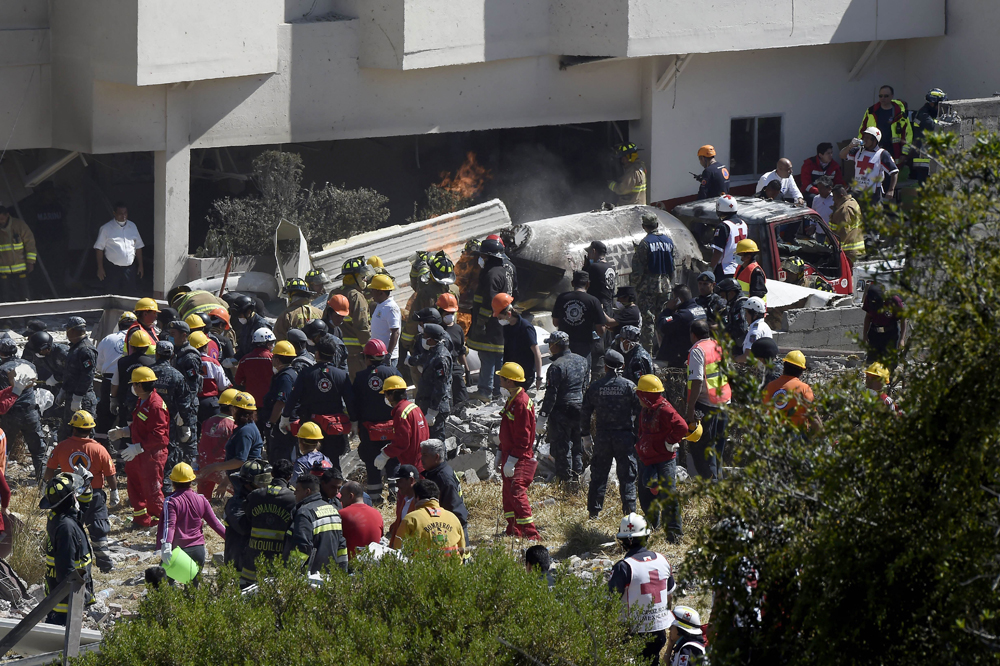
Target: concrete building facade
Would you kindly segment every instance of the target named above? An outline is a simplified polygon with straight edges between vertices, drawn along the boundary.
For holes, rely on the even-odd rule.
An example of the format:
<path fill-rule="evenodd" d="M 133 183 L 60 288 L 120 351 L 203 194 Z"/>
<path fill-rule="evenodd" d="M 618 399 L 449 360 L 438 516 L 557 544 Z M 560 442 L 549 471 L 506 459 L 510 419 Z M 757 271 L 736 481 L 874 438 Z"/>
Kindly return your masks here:
<path fill-rule="evenodd" d="M 991 80 L 1000 62 L 1000 48 L 987 32 L 1000 16 L 1000 5 L 972 0 L 538 0 L 8 0 L 0 10 L 0 140 L 9 137 L 8 150 L 48 149 L 93 155 L 144 151 L 154 154 L 154 289 L 162 294 L 176 282 L 186 260 L 192 149 L 303 142 L 625 120 L 650 169 L 650 200 L 664 200 L 691 193 L 698 145 L 714 143 L 723 162 L 730 162 L 733 127 L 764 128 L 780 141 L 780 152 L 798 164 L 821 141 L 840 141 L 855 133 L 863 108 L 874 102 L 878 85 L 892 82 L 899 97 L 918 107 L 926 88 L 940 86 L 954 96 L 989 96 L 999 85 Z M 774 167 L 751 160 L 742 181 Z"/>

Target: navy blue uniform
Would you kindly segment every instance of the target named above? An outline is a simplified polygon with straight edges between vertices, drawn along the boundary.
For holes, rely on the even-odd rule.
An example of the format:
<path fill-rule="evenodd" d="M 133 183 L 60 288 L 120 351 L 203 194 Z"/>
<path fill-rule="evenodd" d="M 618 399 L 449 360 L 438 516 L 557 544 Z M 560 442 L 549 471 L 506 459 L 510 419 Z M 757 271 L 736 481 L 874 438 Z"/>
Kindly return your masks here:
<path fill-rule="evenodd" d="M 19 433 L 22 435 L 31 455 L 36 477 L 40 479 L 44 467 L 46 463 L 45 450 L 43 443 L 39 410 L 36 403 L 34 388 L 28 387 L 23 391 L 9 411 L 0 420 L 3 428 L 9 441 Z M 32 363 L 16 357 L 11 357 L 0 363 L 0 388 L 5 388 L 9 386 L 8 373 L 20 365 L 24 364 L 36 369 Z"/>
<path fill-rule="evenodd" d="M 66 401 L 63 424 L 60 428 L 60 438 L 64 439 L 72 435 L 72 429 L 67 425 L 73 413 L 72 406 L 73 397 L 78 396 L 83 399 L 80 408 L 94 414 L 96 411 L 97 397 L 93 389 L 96 370 L 97 351 L 89 337 L 84 337 L 75 343 L 70 345 L 64 368 L 63 381 L 63 389 L 65 393 Z"/>
<path fill-rule="evenodd" d="M 151 367 L 157 378 L 154 384 L 158 394 L 162 397 L 170 415 L 170 440 L 168 457 L 165 469 L 173 469 L 173 466 L 180 462 L 192 464 L 197 460 L 197 439 L 196 435 L 198 403 L 195 395 L 189 391 L 183 375 L 170 365 L 169 361 L 164 360 L 157 363 Z M 187 442 L 180 442 L 182 425 L 191 429 L 191 435 Z M 178 414 L 183 424 L 177 425 Z"/>
<path fill-rule="evenodd" d="M 533 322 L 523 315 L 519 315 L 517 322 L 504 327 L 504 347 L 503 362 L 517 362 L 524 370 L 526 388 L 531 388 L 535 382 L 535 357 L 532 347 L 537 346 L 537 334 Z"/>
<path fill-rule="evenodd" d="M 635 344 L 629 352 L 623 354 L 625 361 L 623 372 L 623 376 L 636 384 L 641 376 L 648 374 L 653 374 L 653 363 L 652 358 L 648 351 L 639 344 Z"/>
<path fill-rule="evenodd" d="M 263 419 L 266 423 L 271 417 L 276 403 L 281 402 L 287 404 L 299 372 L 290 364 L 273 376 L 268 392 L 265 396 L 263 403 Z M 289 433 L 283 433 L 276 427 L 264 425 L 267 436 L 267 456 L 272 465 L 282 459 L 291 459 L 296 452 L 296 444 L 295 437 Z M 294 415 L 290 418 L 294 419 L 298 415 Z"/>
<path fill-rule="evenodd" d="M 445 436 L 445 422 L 452 409 L 451 385 L 452 381 L 452 361 L 450 352 L 443 339 L 439 344 L 424 352 L 416 361 L 422 369 L 415 402 L 425 414 L 434 409 L 438 414 L 433 425 L 428 424 L 430 437 L 443 440 Z"/>
<path fill-rule="evenodd" d="M 243 461 L 261 459 L 263 455 L 263 439 L 258 428 L 254 422 L 249 422 L 236 428 L 225 446 L 225 461 L 237 459 Z"/>
<path fill-rule="evenodd" d="M 715 292 L 706 296 L 699 296 L 695 297 L 695 302 L 705 310 L 706 317 L 712 326 L 722 323 L 728 306 L 724 298 Z"/>
<path fill-rule="evenodd" d="M 316 364 L 315 356 L 310 352 L 304 349 L 303 352 L 294 358 L 291 364 L 295 369 L 299 373 L 308 368 Z"/>
<path fill-rule="evenodd" d="M 703 170 L 700 180 L 700 185 L 697 197 L 698 200 L 712 198 L 716 198 L 724 194 L 728 194 L 730 186 L 728 181 L 730 176 L 728 168 L 717 162 L 710 165 Z"/>
<path fill-rule="evenodd" d="M 617 463 L 616 467 L 624 516 L 636 510 L 636 481 L 638 470 L 635 448 L 636 441 L 634 423 L 640 411 L 640 404 L 636 395 L 636 384 L 612 371 L 590 385 L 585 395 L 581 412 L 581 427 L 584 432 L 589 432 L 592 414 L 597 414 L 594 438 L 594 450 L 591 462 L 591 479 L 588 491 L 588 510 L 592 515 L 600 512 L 603 506 L 609 472 L 613 460 Z"/>
<path fill-rule="evenodd" d="M 465 380 L 465 369 L 460 360 L 462 356 L 466 354 L 465 341 L 465 334 L 461 326 L 456 324 L 442 325 L 448 336 L 452 359 L 452 403 L 453 407 L 467 401 L 468 397 Z M 506 329 L 505 331 L 505 346 L 506 344 Z"/>
<path fill-rule="evenodd" d="M 234 494 L 227 502 L 225 506 L 222 521 L 226 529 L 224 552 L 224 563 L 233 565 L 237 571 L 241 571 L 243 567 L 243 555 L 248 543 L 250 535 L 249 528 L 244 520 L 246 499 L 248 494 L 243 487 L 243 482 L 237 478 L 233 478 Z"/>
<path fill-rule="evenodd" d="M 255 313 L 251 317 L 247 319 L 247 324 L 241 324 L 240 335 L 238 341 L 238 347 L 236 351 L 235 358 L 240 359 L 247 353 L 255 348 L 252 341 L 253 333 L 260 328 L 265 328 L 271 331 L 272 327 L 263 317 Z"/>
<path fill-rule="evenodd" d="M 117 398 L 119 402 L 118 422 L 122 425 L 127 424 L 137 404 L 138 398 L 131 392 L 131 372 L 138 367 L 150 367 L 155 364 L 155 358 L 144 353 L 144 348 L 140 348 L 118 360 L 118 381 Z"/>
<path fill-rule="evenodd" d="M 386 379 L 393 376 L 401 376 L 397 369 L 386 364 L 370 365 L 356 374 L 353 384 L 353 390 L 356 402 L 359 424 L 359 434 L 360 442 L 358 450 L 359 456 L 366 466 L 367 482 L 366 492 L 380 496 L 383 490 L 382 473 L 374 464 L 375 459 L 392 438 L 380 438 L 385 435 L 373 439 L 369 431 L 369 425 L 391 423 L 392 419 L 392 408 L 386 404 L 384 394 L 380 393 Z M 399 462 L 392 458 L 386 466 L 386 474 L 392 479 Z"/>
<path fill-rule="evenodd" d="M 546 391 L 539 414 L 548 417 L 547 436 L 551 454 L 555 460 L 556 476 L 565 481 L 573 480 L 583 473 L 582 446 L 580 424 L 580 413 L 583 400 L 584 384 L 590 369 L 589 363 L 580 355 L 567 351 L 556 356 L 546 373 Z"/>
<path fill-rule="evenodd" d="M 59 384 L 63 383 L 64 375 L 69 349 L 67 345 L 61 344 L 53 344 L 50 353 L 45 356 L 37 355 L 38 360 L 36 365 L 40 382 L 44 382 L 53 376 Z"/>
<path fill-rule="evenodd" d="M 325 415 L 348 414 L 351 421 L 358 421 L 352 386 L 347 372 L 338 368 L 331 362 L 321 362 L 299 373 L 282 414 L 291 418 L 296 412 L 302 420 L 311 420 L 314 415 Z M 340 470 L 340 457 L 348 451 L 347 433 L 339 435 L 325 435 L 320 451 L 332 461 L 334 469 Z"/>
<path fill-rule="evenodd" d="M 467 528 L 468 520 L 468 510 L 464 502 L 461 485 L 456 473 L 445 461 L 437 466 L 422 473 L 423 478 L 432 481 L 438 485 L 440 491 L 439 502 L 441 507 L 455 514 L 463 526 L 463 528 Z"/>
<path fill-rule="evenodd" d="M 690 334 L 690 328 L 693 321 L 706 319 L 706 314 L 704 309 L 692 299 L 680 305 L 676 311 L 665 309 L 656 322 L 656 329 L 661 338 L 659 348 L 656 355 L 656 360 L 667 362 L 672 368 L 682 368 L 686 366 L 687 354 L 691 347 Z"/>

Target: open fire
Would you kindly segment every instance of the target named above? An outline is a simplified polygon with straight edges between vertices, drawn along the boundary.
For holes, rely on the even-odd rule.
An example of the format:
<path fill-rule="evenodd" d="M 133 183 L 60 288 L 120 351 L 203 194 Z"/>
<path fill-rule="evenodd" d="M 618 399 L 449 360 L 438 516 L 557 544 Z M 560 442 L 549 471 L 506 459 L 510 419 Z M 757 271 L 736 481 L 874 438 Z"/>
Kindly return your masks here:
<path fill-rule="evenodd" d="M 476 154 L 471 151 L 467 153 L 465 161 L 453 175 L 447 172 L 441 172 L 442 181 L 437 186 L 448 191 L 463 199 L 470 199 L 481 193 L 486 181 L 493 177 L 491 172 L 476 161 Z"/>

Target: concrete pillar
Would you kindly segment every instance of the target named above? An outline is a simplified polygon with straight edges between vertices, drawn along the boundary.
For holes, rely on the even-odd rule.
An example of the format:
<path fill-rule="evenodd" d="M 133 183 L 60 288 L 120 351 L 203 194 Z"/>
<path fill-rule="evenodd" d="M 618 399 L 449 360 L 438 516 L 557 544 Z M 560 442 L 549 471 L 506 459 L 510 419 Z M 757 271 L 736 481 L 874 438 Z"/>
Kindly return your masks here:
<path fill-rule="evenodd" d="M 186 146 L 176 150 L 154 151 L 154 224 L 155 250 L 153 259 L 154 289 L 156 296 L 161 298 L 183 278 L 189 251 L 190 147 Z"/>

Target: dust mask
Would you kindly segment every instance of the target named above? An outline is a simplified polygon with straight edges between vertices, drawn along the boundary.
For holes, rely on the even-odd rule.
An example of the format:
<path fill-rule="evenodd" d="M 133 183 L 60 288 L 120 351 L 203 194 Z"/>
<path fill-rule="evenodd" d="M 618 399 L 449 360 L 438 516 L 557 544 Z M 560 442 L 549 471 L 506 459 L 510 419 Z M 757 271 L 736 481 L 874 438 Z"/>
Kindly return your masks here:
<path fill-rule="evenodd" d="M 244 317 L 238 317 L 238 321 L 243 325 L 246 325 L 248 320 Z"/>
<path fill-rule="evenodd" d="M 138 397 L 138 395 L 137 393 L 134 385 L 133 385 L 129 388 L 131 388 L 131 391 L 134 396 Z"/>
<path fill-rule="evenodd" d="M 420 333 L 422 334 L 424 330 L 424 328 L 423 324 L 418 324 L 417 329 L 418 329 L 418 333 Z"/>
<path fill-rule="evenodd" d="M 387 396 L 384 400 L 385 404 L 391 408 L 395 407 L 394 406 L 393 404 Z"/>
<path fill-rule="evenodd" d="M 485 259 L 481 257 L 478 259 L 478 263 L 481 269 L 485 267 Z"/>
<path fill-rule="evenodd" d="M 507 388 L 501 387 L 500 391 L 502 396 L 506 400 L 510 398 L 510 392 Z"/>
<path fill-rule="evenodd" d="M 450 325 L 454 323 L 455 319 L 455 315 L 453 314 L 447 314 L 443 316 L 443 322 L 448 325 Z"/>
<path fill-rule="evenodd" d="M 272 366 L 272 371 L 274 375 L 277 375 L 279 371 L 280 370 L 276 367 Z"/>
<path fill-rule="evenodd" d="M 507 318 L 500 318 L 498 321 L 501 326 L 508 326 L 510 322 Z"/>
<path fill-rule="evenodd" d="M 629 341 L 623 341 L 621 344 L 621 348 L 623 352 L 627 353 L 631 351 L 634 345 Z"/>
<path fill-rule="evenodd" d="M 429 340 L 425 338 L 422 338 L 421 341 L 422 345 L 425 350 L 430 350 L 432 347 Z"/>

